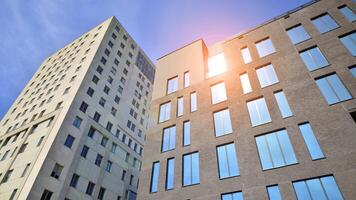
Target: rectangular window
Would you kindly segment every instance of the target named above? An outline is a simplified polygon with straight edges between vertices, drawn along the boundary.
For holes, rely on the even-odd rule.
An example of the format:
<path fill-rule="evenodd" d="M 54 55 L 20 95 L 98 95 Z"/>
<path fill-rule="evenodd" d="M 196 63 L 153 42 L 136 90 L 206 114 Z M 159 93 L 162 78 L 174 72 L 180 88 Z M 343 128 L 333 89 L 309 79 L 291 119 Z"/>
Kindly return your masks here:
<path fill-rule="evenodd" d="M 271 39 L 269 38 L 267 38 L 263 40 L 255 43 L 258 53 L 261 58 L 271 54 L 277 51 L 275 49 L 274 47 Z"/>
<path fill-rule="evenodd" d="M 332 74 L 321 78 L 316 78 L 316 83 L 321 91 L 324 97 L 329 105 L 333 104 L 353 98 L 349 92 L 340 79 L 336 74 Z"/>
<path fill-rule="evenodd" d="M 208 59 L 208 70 L 207 77 L 211 77 L 225 72 L 226 70 L 226 65 L 224 53 L 220 53 L 216 55 L 209 58 Z"/>
<path fill-rule="evenodd" d="M 171 106 L 171 102 L 168 102 L 160 105 L 159 119 L 159 123 L 166 121 L 170 119 Z"/>
<path fill-rule="evenodd" d="M 185 72 L 184 73 L 184 88 L 191 86 L 190 85 L 190 75 L 189 71 Z"/>
<path fill-rule="evenodd" d="M 302 42 L 311 38 L 307 31 L 304 29 L 303 25 L 300 24 L 291 28 L 287 29 L 287 33 L 289 37 L 293 44 L 297 44 Z"/>
<path fill-rule="evenodd" d="M 178 90 L 178 76 L 174 77 L 168 80 L 167 83 L 167 95 L 172 93 Z"/>
<path fill-rule="evenodd" d="M 80 107 L 80 110 L 84 113 L 85 113 L 88 107 L 88 104 L 87 103 L 83 101 Z"/>
<path fill-rule="evenodd" d="M 339 200 L 343 200 L 343 197 L 333 176 L 324 176 L 326 177 L 307 179 L 308 180 L 297 181 L 293 182 L 293 186 L 298 200 L 311 199 L 326 199 Z"/>
<path fill-rule="evenodd" d="M 339 27 L 337 23 L 335 21 L 329 14 L 326 13 L 311 19 L 312 22 L 317 29 L 321 34 L 330 31 Z"/>
<path fill-rule="evenodd" d="M 98 153 L 95 161 L 95 165 L 100 166 L 103 158 L 103 156 L 99 154 Z"/>
<path fill-rule="evenodd" d="M 110 172 L 111 172 L 112 162 L 108 160 L 106 164 L 105 171 Z"/>
<path fill-rule="evenodd" d="M 248 47 L 245 47 L 241 49 L 242 56 L 245 64 L 247 64 L 251 62 L 252 62 L 252 60 Z"/>
<path fill-rule="evenodd" d="M 226 193 L 221 195 L 221 200 L 243 200 L 243 193 L 241 192 L 234 192 L 232 193 Z"/>
<path fill-rule="evenodd" d="M 222 82 L 211 86 L 211 92 L 212 104 L 216 104 L 224 101 L 227 100 L 226 90 L 225 88 L 225 84 L 226 83 Z"/>
<path fill-rule="evenodd" d="M 309 152 L 312 159 L 313 160 L 320 159 L 325 157 L 314 134 L 314 133 L 309 123 L 307 122 L 308 123 L 301 124 L 300 123 L 299 128 Z"/>
<path fill-rule="evenodd" d="M 89 148 L 88 146 L 84 145 L 81 152 L 81 156 L 85 158 L 86 158 L 87 154 L 88 154 Z"/>
<path fill-rule="evenodd" d="M 240 175 L 239 174 L 239 170 L 236 152 L 234 143 L 223 145 L 217 147 L 217 154 L 219 171 L 219 175 L 220 179 L 231 177 Z"/>
<path fill-rule="evenodd" d="M 184 101 L 183 97 L 179 97 L 177 100 L 177 117 L 179 117 L 183 115 L 184 111 Z"/>
<path fill-rule="evenodd" d="M 354 12 L 349 7 L 345 5 L 342 6 L 338 8 L 339 10 L 349 22 L 354 22 L 356 20 L 356 16 Z"/>
<path fill-rule="evenodd" d="M 159 171 L 160 163 L 158 162 L 154 162 L 152 167 L 151 182 L 150 187 L 150 191 L 151 193 L 156 192 L 158 191 L 158 187 L 159 175 Z"/>
<path fill-rule="evenodd" d="M 106 189 L 102 187 L 101 187 L 98 194 L 98 200 L 103 200 L 104 198 L 105 193 Z"/>
<path fill-rule="evenodd" d="M 197 152 L 195 153 L 187 154 L 183 156 L 183 186 L 187 186 L 200 183 L 199 168 L 199 153 Z"/>
<path fill-rule="evenodd" d="M 242 74 L 240 76 L 240 80 L 242 85 L 243 93 L 246 94 L 250 92 L 252 92 L 252 88 L 250 83 L 249 78 L 247 73 Z"/>
<path fill-rule="evenodd" d="M 87 186 L 86 193 L 87 194 L 91 196 L 94 190 L 95 184 L 91 182 L 89 182 Z"/>
<path fill-rule="evenodd" d="M 162 146 L 162 152 L 168 151 L 174 149 L 175 147 L 175 137 L 176 127 L 174 126 L 166 128 L 163 129 Z"/>
<path fill-rule="evenodd" d="M 166 182 L 166 189 L 169 190 L 174 188 L 174 163 L 175 159 L 173 158 L 169 158 L 167 161 L 167 165 Z"/>
<path fill-rule="evenodd" d="M 197 110 L 197 96 L 196 92 L 194 92 L 190 94 L 190 111 L 193 112 Z"/>
<path fill-rule="evenodd" d="M 356 32 L 354 32 L 340 37 L 339 38 L 342 43 L 348 50 L 352 55 L 352 56 L 356 56 Z"/>
<path fill-rule="evenodd" d="M 63 169 L 63 166 L 62 166 L 57 163 L 56 163 L 52 171 L 50 176 L 55 178 L 57 179 L 59 178 L 61 173 Z"/>
<path fill-rule="evenodd" d="M 69 148 L 71 148 L 74 142 L 75 138 L 73 136 L 69 135 L 68 134 L 64 144 L 66 146 Z"/>
<path fill-rule="evenodd" d="M 280 112 L 281 112 L 282 118 L 284 118 L 292 116 L 293 114 L 290 107 L 285 95 L 283 91 L 278 91 L 280 92 L 275 92 L 274 95 L 278 105 Z"/>
<path fill-rule="evenodd" d="M 256 69 L 256 71 L 261 88 L 263 88 L 274 84 L 279 82 L 279 81 L 273 66 L 274 65 L 270 64 Z"/>
<path fill-rule="evenodd" d="M 263 97 L 261 98 L 247 102 L 247 105 L 250 118 L 252 126 L 256 126 L 270 122 L 271 122 L 271 118 L 264 98 Z"/>
<path fill-rule="evenodd" d="M 356 64 L 355 66 L 349 67 L 349 69 L 353 77 L 356 78 Z"/>
<path fill-rule="evenodd" d="M 73 124 L 73 126 L 77 127 L 75 128 L 80 128 L 81 122 L 82 124 L 82 119 L 80 117 L 76 116 L 72 124 Z"/>
<path fill-rule="evenodd" d="M 289 165 L 297 163 L 297 160 L 295 156 L 294 151 L 287 132 L 284 128 L 283 130 L 278 131 L 259 136 L 255 138 L 260 159 L 263 170 L 271 169 Z"/>
<path fill-rule="evenodd" d="M 42 194 L 40 200 L 50 200 L 52 196 L 53 192 L 49 191 L 50 190 L 45 189 Z"/>
<path fill-rule="evenodd" d="M 183 124 L 183 146 L 191 145 L 190 144 L 190 121 L 185 121 Z"/>
<path fill-rule="evenodd" d="M 282 200 L 278 185 L 274 185 L 272 186 L 267 186 L 267 190 L 268 194 L 270 200 Z"/>
<path fill-rule="evenodd" d="M 325 57 L 322 53 L 318 47 L 314 47 L 300 52 L 300 55 L 304 63 L 308 69 L 310 71 L 311 71 L 325 67 L 329 65 L 329 64 Z"/>
<path fill-rule="evenodd" d="M 214 122 L 215 132 L 215 136 L 217 137 L 232 133 L 232 129 L 230 116 L 229 109 L 226 109 L 216 112 L 213 113 Z"/>

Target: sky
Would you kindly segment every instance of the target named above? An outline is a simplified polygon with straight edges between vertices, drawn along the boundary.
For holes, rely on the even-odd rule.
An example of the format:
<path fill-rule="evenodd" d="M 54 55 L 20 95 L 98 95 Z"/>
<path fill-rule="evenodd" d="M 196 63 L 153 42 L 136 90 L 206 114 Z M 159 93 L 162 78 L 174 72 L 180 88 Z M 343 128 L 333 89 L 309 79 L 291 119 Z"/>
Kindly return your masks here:
<path fill-rule="evenodd" d="M 0 7 L 0 118 L 2 118 L 45 58 L 83 34 L 114 14 L 126 30 L 151 59 L 155 63 L 158 58 L 197 39 L 202 38 L 208 46 L 225 39 L 233 35 L 251 28 L 294 8 L 308 2 L 308 0 L 171 0 L 37 0 L 0 0 Z"/>

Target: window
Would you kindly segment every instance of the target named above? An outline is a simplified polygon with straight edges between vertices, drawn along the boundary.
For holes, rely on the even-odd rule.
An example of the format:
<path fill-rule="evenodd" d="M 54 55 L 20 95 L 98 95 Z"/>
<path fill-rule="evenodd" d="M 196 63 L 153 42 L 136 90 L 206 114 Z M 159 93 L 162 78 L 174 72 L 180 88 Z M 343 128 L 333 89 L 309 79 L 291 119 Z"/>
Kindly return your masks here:
<path fill-rule="evenodd" d="M 190 144 L 190 121 L 185 121 L 183 124 L 183 146 L 191 145 Z"/>
<path fill-rule="evenodd" d="M 71 148 L 75 139 L 73 136 L 69 135 L 68 134 L 64 144 L 66 146 L 69 148 Z"/>
<path fill-rule="evenodd" d="M 227 100 L 226 90 L 225 87 L 225 83 L 223 82 L 216 84 L 210 87 L 211 91 L 212 104 L 216 104 L 221 102 Z"/>
<path fill-rule="evenodd" d="M 85 113 L 88 107 L 88 104 L 87 103 L 83 101 L 80 107 L 80 110 L 84 113 Z"/>
<path fill-rule="evenodd" d="M 18 152 L 18 154 L 20 154 L 24 152 L 28 144 L 29 143 L 24 143 L 26 144 L 22 144 Z M 4 146 L 4 145 L 3 144 L 3 146 Z"/>
<path fill-rule="evenodd" d="M 108 138 L 106 137 L 102 137 L 101 144 L 104 148 L 105 147 L 108 141 Z"/>
<path fill-rule="evenodd" d="M 171 106 L 171 102 L 168 102 L 160 105 L 159 119 L 159 123 L 162 122 L 166 121 L 170 119 Z"/>
<path fill-rule="evenodd" d="M 63 166 L 62 166 L 57 163 L 56 163 L 52 171 L 50 176 L 55 178 L 58 179 L 63 169 Z"/>
<path fill-rule="evenodd" d="M 92 80 L 96 85 L 98 83 L 99 79 L 98 77 L 94 75 L 92 79 Z"/>
<path fill-rule="evenodd" d="M 94 190 L 95 184 L 91 182 L 89 182 L 87 186 L 86 193 L 87 194 L 91 196 Z"/>
<path fill-rule="evenodd" d="M 167 94 L 170 94 L 178 90 L 178 76 L 174 77 L 168 80 L 167 83 Z"/>
<path fill-rule="evenodd" d="M 209 58 L 208 59 L 208 70 L 207 77 L 211 77 L 225 72 L 227 67 L 226 65 L 224 53 L 220 53 L 216 55 Z"/>
<path fill-rule="evenodd" d="M 87 93 L 91 98 L 93 96 L 94 92 L 94 91 L 90 86 L 87 91 Z"/>
<path fill-rule="evenodd" d="M 235 192 L 231 193 L 226 193 L 221 195 L 221 199 L 224 200 L 243 200 L 243 193 L 241 192 Z"/>
<path fill-rule="evenodd" d="M 307 31 L 304 29 L 303 25 L 300 24 L 291 28 L 287 29 L 287 33 L 289 37 L 293 44 L 297 44 L 302 42 L 311 38 Z"/>
<path fill-rule="evenodd" d="M 256 126 L 270 122 L 271 122 L 271 118 L 264 98 L 262 96 L 261 98 L 247 102 L 247 105 L 250 118 L 252 126 Z"/>
<path fill-rule="evenodd" d="M 88 146 L 84 145 L 83 147 L 80 155 L 85 158 L 86 158 L 87 154 L 88 154 L 89 148 Z"/>
<path fill-rule="evenodd" d="M 101 187 L 98 194 L 98 200 L 103 200 L 104 198 L 105 193 L 106 189 L 102 187 Z"/>
<path fill-rule="evenodd" d="M 356 64 L 355 66 L 349 67 L 349 69 L 353 77 L 356 78 Z"/>
<path fill-rule="evenodd" d="M 3 178 L 1 182 L 2 183 L 6 183 L 9 179 L 11 176 L 13 172 L 13 169 L 12 169 L 10 170 L 9 170 L 5 173 Z"/>
<path fill-rule="evenodd" d="M 163 129 L 162 146 L 162 152 L 163 152 L 174 149 L 175 147 L 175 137 L 176 127 L 174 126 L 166 128 Z"/>
<path fill-rule="evenodd" d="M 339 10 L 345 17 L 349 22 L 354 22 L 356 20 L 356 16 L 354 12 L 349 7 L 345 5 L 342 6 L 338 8 Z"/>
<path fill-rule="evenodd" d="M 268 194 L 270 200 L 282 200 L 278 185 L 274 185 L 272 186 L 267 186 L 267 190 Z"/>
<path fill-rule="evenodd" d="M 45 189 L 42 194 L 40 200 L 50 200 L 53 193 L 54 192 L 48 191 L 50 190 Z"/>
<path fill-rule="evenodd" d="M 308 180 L 297 181 L 293 182 L 293 186 L 298 200 L 311 199 L 324 199 L 343 200 L 343 197 L 333 176 L 324 176 L 326 177 L 308 179 Z"/>
<path fill-rule="evenodd" d="M 282 116 L 282 118 L 284 118 L 292 116 L 293 114 L 291 110 L 287 100 L 283 91 L 278 91 L 280 92 L 275 92 L 274 95 L 278 105 L 280 111 Z"/>
<path fill-rule="evenodd" d="M 334 20 L 329 14 L 326 13 L 311 19 L 312 22 L 317 29 L 321 34 L 330 31 L 339 27 L 337 23 Z"/>
<path fill-rule="evenodd" d="M 318 78 L 316 79 L 316 83 L 321 91 L 325 99 L 329 105 L 333 104 L 350 99 L 353 97 L 351 95 L 340 79 L 336 74 L 332 74 L 324 77 Z"/>
<path fill-rule="evenodd" d="M 193 112 L 197 110 L 197 96 L 196 92 L 194 92 L 190 94 L 190 112 Z"/>
<path fill-rule="evenodd" d="M 308 123 L 301 124 L 300 123 L 299 128 L 309 152 L 312 159 L 313 160 L 320 159 L 325 157 L 319 145 L 317 140 L 309 123 L 307 122 Z"/>
<path fill-rule="evenodd" d="M 25 167 L 21 175 L 21 177 L 24 177 L 26 174 L 31 164 L 32 163 L 28 163 Z"/>
<path fill-rule="evenodd" d="M 126 176 L 126 170 L 123 170 L 121 178 L 122 181 L 124 181 Z"/>
<path fill-rule="evenodd" d="M 158 190 L 159 173 L 159 169 L 160 165 L 159 162 L 154 162 L 153 165 L 152 170 L 151 181 L 150 188 L 150 192 L 157 192 Z"/>
<path fill-rule="evenodd" d="M 188 71 L 184 73 L 184 88 L 185 88 L 190 86 L 190 75 L 189 71 Z"/>
<path fill-rule="evenodd" d="M 350 33 L 346 35 L 339 37 L 340 40 L 343 44 L 353 56 L 356 56 L 356 32 L 352 32 L 354 33 Z"/>
<path fill-rule="evenodd" d="M 102 74 L 103 70 L 103 68 L 99 65 L 96 69 L 96 71 L 100 74 Z"/>
<path fill-rule="evenodd" d="M 112 162 L 108 160 L 106 164 L 105 171 L 110 172 L 111 172 Z"/>
<path fill-rule="evenodd" d="M 170 158 L 167 160 L 167 164 L 166 181 L 166 189 L 169 190 L 174 188 L 174 163 L 175 159 L 174 158 Z"/>
<path fill-rule="evenodd" d="M 311 71 L 325 67 L 330 64 L 328 62 L 318 47 L 314 47 L 301 52 L 300 51 L 300 55 L 304 63 L 308 69 L 310 71 Z"/>
<path fill-rule="evenodd" d="M 98 153 L 95 161 L 95 165 L 100 166 L 103 158 L 103 156 L 99 154 Z"/>
<path fill-rule="evenodd" d="M 199 168 L 199 153 L 197 152 L 195 153 L 187 154 L 183 156 L 183 186 L 187 186 L 200 183 Z"/>
<path fill-rule="evenodd" d="M 14 189 L 13 192 L 12 192 L 10 197 L 9 200 L 13 200 L 14 199 L 18 189 Z"/>
<path fill-rule="evenodd" d="M 289 139 L 287 131 L 284 128 L 283 130 L 277 131 L 263 135 L 259 136 L 255 138 L 260 159 L 263 171 L 264 170 L 285 166 L 297 163 L 297 160 L 295 156 L 294 151 Z"/>
<path fill-rule="evenodd" d="M 241 49 L 241 51 L 244 63 L 247 64 L 251 62 L 252 62 L 252 60 L 248 47 L 245 47 Z"/>
<path fill-rule="evenodd" d="M 73 126 L 77 127 L 75 128 L 80 128 L 81 122 L 82 124 L 82 119 L 80 117 L 76 116 L 73 122 Z"/>
<path fill-rule="evenodd" d="M 184 102 L 183 97 L 179 97 L 177 100 L 177 117 L 179 117 L 183 115 L 184 109 L 184 104 L 183 104 Z"/>
<path fill-rule="evenodd" d="M 1 161 L 5 160 L 10 151 L 11 150 L 7 150 L 4 154 L 1 159 Z"/>
<path fill-rule="evenodd" d="M 250 92 L 252 92 L 252 88 L 250 83 L 249 78 L 247 73 L 242 74 L 240 76 L 240 80 L 242 85 L 243 93 L 246 94 Z"/>
<path fill-rule="evenodd" d="M 99 106 L 100 104 L 103 108 L 105 106 L 106 100 L 105 99 L 101 97 L 99 101 Z"/>
<path fill-rule="evenodd" d="M 273 66 L 274 65 L 270 64 L 269 65 L 261 67 L 261 68 L 256 69 L 256 71 L 261 88 L 263 88 L 274 84 L 279 82 L 279 81 Z"/>
<path fill-rule="evenodd" d="M 93 119 L 94 121 L 99 122 L 101 115 L 97 112 L 95 112 Z"/>
<path fill-rule="evenodd" d="M 237 157 L 234 142 L 230 144 L 223 145 L 217 147 L 217 151 L 219 175 L 220 179 L 231 177 L 239 175 L 239 171 Z"/>
<path fill-rule="evenodd" d="M 216 112 L 213 113 L 214 122 L 215 132 L 215 136 L 217 137 L 232 133 L 232 129 L 231 122 L 230 118 L 229 109 L 226 109 Z"/>
<path fill-rule="evenodd" d="M 255 43 L 257 50 L 258 53 L 261 58 L 271 54 L 277 51 L 275 49 L 274 47 L 271 39 L 269 38 L 267 38 L 263 40 Z"/>

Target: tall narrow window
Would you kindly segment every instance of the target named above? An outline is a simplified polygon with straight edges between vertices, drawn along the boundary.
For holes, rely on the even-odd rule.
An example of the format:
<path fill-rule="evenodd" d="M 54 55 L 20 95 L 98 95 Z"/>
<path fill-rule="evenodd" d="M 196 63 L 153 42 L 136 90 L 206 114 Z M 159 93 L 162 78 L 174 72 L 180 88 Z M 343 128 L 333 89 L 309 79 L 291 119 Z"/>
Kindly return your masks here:
<path fill-rule="evenodd" d="M 163 129 L 162 146 L 162 152 L 168 151 L 174 149 L 175 147 L 175 136 L 176 128 L 175 126 L 171 126 L 173 127 L 165 128 Z"/>
<path fill-rule="evenodd" d="M 263 97 L 261 98 L 247 102 L 247 105 L 250 118 L 252 126 L 255 126 L 271 122 L 271 118 L 264 98 Z"/>
<path fill-rule="evenodd" d="M 217 155 L 218 159 L 219 175 L 220 179 L 231 177 L 239 175 L 239 171 L 237 157 L 234 142 L 230 144 L 224 145 L 217 147 Z"/>
<path fill-rule="evenodd" d="M 271 39 L 270 38 L 266 38 L 268 39 L 265 39 L 261 41 L 255 43 L 258 53 L 260 57 L 264 57 L 273 53 L 277 51 L 275 49 L 274 47 Z"/>
<path fill-rule="evenodd" d="M 342 43 L 348 50 L 353 56 L 356 56 L 356 32 L 352 32 L 354 33 L 350 33 L 346 35 L 339 37 L 341 42 L 342 42 Z"/>
<path fill-rule="evenodd" d="M 312 22 L 317 29 L 320 33 L 325 33 L 334 29 L 335 29 L 339 27 L 337 23 L 335 21 L 329 14 L 326 13 L 311 19 Z"/>
<path fill-rule="evenodd" d="M 184 111 L 184 102 L 183 97 L 179 97 L 177 100 L 177 117 L 179 117 L 183 115 Z"/>
<path fill-rule="evenodd" d="M 273 66 L 274 65 L 270 64 L 269 65 L 261 67 L 261 68 L 256 69 L 256 71 L 261 88 L 268 87 L 266 86 L 272 85 L 279 82 L 279 81 Z"/>
<path fill-rule="evenodd" d="M 214 122 L 215 132 L 215 136 L 217 137 L 228 134 L 232 133 L 232 129 L 230 116 L 229 109 L 226 109 L 216 112 L 213 113 Z"/>
<path fill-rule="evenodd" d="M 349 22 L 354 22 L 356 20 L 356 16 L 354 12 L 349 7 L 345 5 L 342 6 L 338 8 L 339 10 Z"/>
<path fill-rule="evenodd" d="M 221 194 L 221 200 L 243 200 L 243 193 L 241 192 L 232 192 L 234 193 L 229 193 Z"/>
<path fill-rule="evenodd" d="M 42 194 L 40 200 L 50 200 L 52 196 L 53 192 L 46 189 L 45 189 Z"/>
<path fill-rule="evenodd" d="M 287 29 L 287 33 L 289 37 L 293 44 L 297 44 L 302 42 L 311 38 L 307 31 L 304 29 L 303 25 L 300 24 L 291 28 Z"/>
<path fill-rule="evenodd" d="M 196 92 L 194 92 L 190 94 L 190 111 L 193 112 L 197 110 L 197 96 Z"/>
<path fill-rule="evenodd" d="M 185 121 L 183 124 L 183 146 L 191 145 L 190 144 L 190 121 Z"/>
<path fill-rule="evenodd" d="M 160 165 L 159 162 L 154 162 L 152 167 L 151 182 L 150 187 L 150 191 L 151 193 L 156 192 L 158 191 L 158 187 L 159 175 L 159 169 Z"/>
<path fill-rule="evenodd" d="M 329 65 L 329 64 L 325 57 L 322 53 L 318 47 L 314 47 L 300 52 L 300 55 L 304 63 L 308 69 L 310 71 L 311 71 L 325 67 Z"/>
<path fill-rule="evenodd" d="M 68 134 L 64 144 L 66 146 L 69 148 L 71 148 L 74 142 L 75 138 L 73 136 L 69 135 Z"/>
<path fill-rule="evenodd" d="M 312 159 L 313 160 L 317 159 L 324 158 L 324 155 L 314 134 L 312 129 L 309 123 L 299 124 L 299 128 L 309 152 Z"/>
<path fill-rule="evenodd" d="M 168 80 L 167 83 L 167 94 L 170 94 L 178 90 L 178 76 L 174 77 Z"/>
<path fill-rule="evenodd" d="M 79 178 L 79 175 L 75 174 L 74 173 L 70 182 L 70 186 L 74 188 L 76 188 Z"/>
<path fill-rule="evenodd" d="M 349 69 L 353 77 L 356 78 L 356 65 L 349 67 Z"/>
<path fill-rule="evenodd" d="M 189 71 L 188 71 L 184 73 L 184 88 L 185 88 L 190 86 L 190 75 Z"/>
<path fill-rule="evenodd" d="M 267 186 L 267 190 L 268 194 L 270 200 L 282 200 L 278 185 L 274 185 L 272 186 Z"/>
<path fill-rule="evenodd" d="M 278 91 L 280 92 L 275 92 L 274 95 L 278 105 L 280 111 L 283 119 L 284 118 L 294 115 L 293 114 L 291 110 L 287 100 L 283 91 Z"/>
<path fill-rule="evenodd" d="M 159 122 L 163 122 L 169 120 L 170 118 L 171 106 L 171 102 L 166 102 L 168 103 L 161 104 L 160 107 L 159 118 Z"/>
<path fill-rule="evenodd" d="M 212 104 L 216 104 L 221 102 L 227 100 L 226 90 L 225 87 L 225 83 L 223 82 L 216 84 L 212 86 L 211 87 L 211 92 Z"/>
<path fill-rule="evenodd" d="M 211 77 L 225 72 L 226 70 L 226 65 L 224 53 L 220 53 L 216 55 L 209 58 L 208 61 L 208 72 L 207 77 Z"/>
<path fill-rule="evenodd" d="M 62 166 L 57 163 L 56 163 L 51 173 L 51 177 L 53 177 L 57 179 L 59 178 L 61 173 L 63 169 L 63 166 Z"/>
<path fill-rule="evenodd" d="M 187 186 L 200 183 L 199 166 L 199 153 L 197 152 L 195 153 L 187 154 L 183 156 L 183 186 Z"/>
<path fill-rule="evenodd" d="M 167 161 L 167 165 L 166 182 L 166 189 L 169 190 L 174 188 L 174 163 L 175 159 L 173 158 L 169 158 Z"/>
<path fill-rule="evenodd" d="M 86 193 L 87 194 L 91 196 L 94 190 L 95 184 L 91 182 L 89 182 L 87 186 Z"/>
<path fill-rule="evenodd" d="M 263 170 L 285 166 L 297 163 L 297 159 L 296 159 L 292 145 L 291 145 L 287 131 L 284 129 L 279 131 L 278 131 L 259 136 L 255 138 L 260 159 Z"/>
<path fill-rule="evenodd" d="M 252 60 L 248 47 L 245 47 L 241 49 L 242 56 L 245 64 L 247 64 L 251 62 L 252 62 Z"/>
<path fill-rule="evenodd" d="M 333 104 L 353 98 L 349 92 L 340 79 L 336 74 L 332 74 L 324 77 L 318 78 L 316 79 L 316 83 L 321 91 L 324 97 L 329 105 Z"/>
<path fill-rule="evenodd" d="M 247 73 L 242 74 L 240 76 L 240 80 L 242 85 L 243 93 L 246 94 L 250 92 L 252 92 L 252 88 L 250 83 L 249 78 Z"/>
<path fill-rule="evenodd" d="M 21 175 L 21 177 L 24 177 L 25 176 L 27 171 L 28 171 L 29 168 L 31 163 L 28 163 L 25 167 Z"/>
<path fill-rule="evenodd" d="M 311 199 L 322 199 L 343 200 L 343 197 L 333 176 L 324 176 L 326 177 L 318 178 L 314 178 L 306 180 L 298 181 L 293 182 L 293 186 L 298 200 Z"/>

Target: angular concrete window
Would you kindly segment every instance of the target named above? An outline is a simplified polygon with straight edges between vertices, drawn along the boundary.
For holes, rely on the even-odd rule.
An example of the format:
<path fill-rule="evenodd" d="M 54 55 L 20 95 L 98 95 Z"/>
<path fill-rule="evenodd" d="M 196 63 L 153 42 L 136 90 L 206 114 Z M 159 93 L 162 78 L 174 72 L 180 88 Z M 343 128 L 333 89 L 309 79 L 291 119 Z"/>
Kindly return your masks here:
<path fill-rule="evenodd" d="M 168 80 L 167 81 L 167 95 L 172 93 L 178 90 L 178 76 L 172 78 Z"/>
<path fill-rule="evenodd" d="M 234 143 L 230 143 L 225 145 L 219 146 L 217 148 L 218 166 L 220 179 L 237 176 L 239 175 L 239 170 L 236 152 Z"/>
<path fill-rule="evenodd" d="M 287 29 L 287 33 L 289 37 L 293 44 L 297 44 L 302 42 L 311 38 L 310 36 L 303 26 L 303 25 L 300 24 L 291 28 Z"/>
<path fill-rule="evenodd" d="M 275 49 L 274 47 L 271 39 L 269 38 L 265 38 L 267 39 L 264 39 L 260 41 L 255 43 L 257 50 L 258 53 L 261 58 L 269 55 L 277 51 Z"/>
<path fill-rule="evenodd" d="M 293 114 L 290 107 L 286 97 L 283 91 L 277 91 L 279 92 L 275 92 L 274 95 L 278 105 L 280 112 L 282 116 L 282 118 L 284 118 L 292 116 Z"/>
<path fill-rule="evenodd" d="M 325 67 L 329 65 L 328 61 L 327 60 L 318 47 L 313 47 L 311 48 L 300 52 L 300 55 L 304 63 L 308 69 L 310 71 L 311 71 Z"/>
<path fill-rule="evenodd" d="M 257 69 L 256 70 L 256 71 L 261 88 L 262 88 L 278 83 L 279 81 L 273 66 L 272 64 L 268 64 L 268 65 L 261 67 Z"/>
<path fill-rule="evenodd" d="M 311 20 L 314 25 L 319 32 L 320 34 L 325 33 L 335 29 L 339 27 L 339 26 L 335 21 L 329 14 L 325 13 L 321 15 L 313 18 Z"/>
<path fill-rule="evenodd" d="M 152 193 L 157 192 L 158 190 L 159 173 L 159 171 L 160 163 L 158 162 L 154 162 L 152 168 L 151 178 L 150 191 Z"/>
<path fill-rule="evenodd" d="M 271 122 L 271 118 L 269 113 L 267 105 L 264 98 L 260 98 L 247 102 L 247 106 L 251 122 L 251 123 L 253 127 L 256 126 L 270 122 Z"/>
<path fill-rule="evenodd" d="M 209 58 L 208 61 L 208 70 L 207 77 L 210 77 L 218 75 L 225 72 L 227 69 L 224 53 L 220 53 L 216 55 Z"/>
<path fill-rule="evenodd" d="M 351 32 L 353 33 L 350 33 L 346 35 L 339 37 L 340 40 L 345 47 L 346 48 L 347 48 L 349 52 L 350 52 L 352 56 L 356 56 L 356 32 Z"/>
<path fill-rule="evenodd" d="M 232 133 L 231 119 L 230 118 L 229 109 L 226 109 L 216 112 L 213 113 L 214 122 L 215 132 L 215 136 L 217 137 Z"/>
<path fill-rule="evenodd" d="M 349 7 L 345 5 L 344 5 L 342 6 L 341 6 L 338 8 L 339 10 L 349 22 L 353 22 L 356 21 L 356 16 L 354 12 Z"/>
<path fill-rule="evenodd" d="M 252 88 L 250 83 L 249 78 L 247 73 L 242 74 L 240 76 L 240 80 L 242 85 L 243 93 L 246 94 L 250 92 L 252 92 Z"/>
<path fill-rule="evenodd" d="M 176 127 L 174 126 L 166 128 L 163 129 L 162 143 L 162 147 L 161 151 L 164 152 L 171 150 L 173 150 L 175 147 L 175 143 Z"/>
<path fill-rule="evenodd" d="M 159 123 L 166 121 L 170 119 L 171 107 L 171 102 L 168 102 L 160 105 L 159 119 Z"/>
<path fill-rule="evenodd" d="M 252 62 L 252 60 L 248 47 L 245 47 L 241 49 L 241 51 L 244 63 L 247 64 L 251 62 Z"/>
<path fill-rule="evenodd" d="M 184 155 L 183 158 L 183 186 L 187 186 L 196 184 L 200 183 L 199 166 L 199 154 L 197 151 L 196 153 L 192 153 Z"/>
<path fill-rule="evenodd" d="M 211 86 L 211 92 L 212 104 L 216 104 L 227 100 L 227 96 L 226 91 L 225 84 L 226 83 L 222 82 Z"/>

